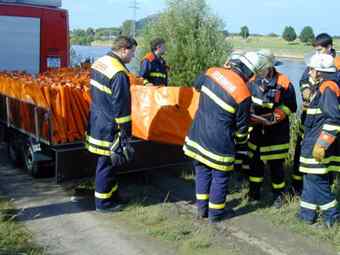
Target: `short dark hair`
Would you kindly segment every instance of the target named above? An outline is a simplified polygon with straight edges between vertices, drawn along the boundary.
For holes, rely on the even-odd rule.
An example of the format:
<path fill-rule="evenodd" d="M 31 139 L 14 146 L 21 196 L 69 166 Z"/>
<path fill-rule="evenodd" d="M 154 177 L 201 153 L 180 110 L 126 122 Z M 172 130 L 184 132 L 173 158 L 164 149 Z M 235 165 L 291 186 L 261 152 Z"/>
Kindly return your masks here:
<path fill-rule="evenodd" d="M 154 51 L 158 48 L 157 47 L 161 45 L 161 44 L 165 44 L 165 40 L 162 38 L 157 38 L 153 39 L 150 43 L 151 50 Z"/>
<path fill-rule="evenodd" d="M 331 36 L 329 34 L 325 33 L 320 33 L 322 34 L 317 35 L 313 43 L 313 47 L 319 46 L 324 47 L 328 47 L 329 45 L 333 45 L 333 40 Z"/>
<path fill-rule="evenodd" d="M 121 49 L 132 49 L 133 47 L 137 47 L 138 44 L 137 43 L 135 39 L 131 37 L 125 36 L 119 36 L 114 40 L 112 48 L 113 51 L 117 51 Z"/>

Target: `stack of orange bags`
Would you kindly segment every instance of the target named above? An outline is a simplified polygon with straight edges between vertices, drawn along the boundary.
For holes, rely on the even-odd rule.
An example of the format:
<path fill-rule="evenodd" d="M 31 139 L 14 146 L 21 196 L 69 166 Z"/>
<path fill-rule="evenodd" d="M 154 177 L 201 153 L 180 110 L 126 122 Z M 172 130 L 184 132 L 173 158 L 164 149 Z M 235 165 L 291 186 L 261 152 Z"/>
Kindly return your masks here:
<path fill-rule="evenodd" d="M 79 68 L 63 68 L 56 70 L 51 70 L 42 74 L 35 78 L 28 74 L 21 72 L 6 72 L 0 73 L 0 93 L 9 97 L 17 99 L 22 102 L 19 107 L 20 109 L 11 109 L 12 115 L 19 115 L 14 117 L 19 120 L 16 126 L 28 132 L 35 133 L 34 122 L 30 109 L 25 102 L 27 102 L 46 109 L 51 112 L 51 121 L 52 127 L 49 126 L 46 119 L 40 134 L 44 137 L 48 137 L 49 132 L 52 131 L 51 143 L 55 144 L 59 144 L 83 140 L 86 129 L 89 110 L 89 106 L 91 101 L 89 88 L 90 72 L 89 66 Z M 144 84 L 142 79 L 130 74 L 131 84 L 138 85 Z"/>

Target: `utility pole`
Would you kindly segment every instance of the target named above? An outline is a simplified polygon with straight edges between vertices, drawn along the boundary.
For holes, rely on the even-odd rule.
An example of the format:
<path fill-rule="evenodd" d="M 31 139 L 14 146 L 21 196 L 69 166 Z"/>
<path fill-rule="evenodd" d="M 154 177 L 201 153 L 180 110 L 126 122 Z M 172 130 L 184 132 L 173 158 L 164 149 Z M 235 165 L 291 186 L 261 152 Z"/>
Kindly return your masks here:
<path fill-rule="evenodd" d="M 139 4 L 140 3 L 136 0 L 134 0 L 131 2 L 131 6 L 128 7 L 131 9 L 133 9 L 133 17 L 132 21 L 131 36 L 134 37 L 136 36 L 136 26 L 137 14 L 137 10 L 140 9 Z"/>

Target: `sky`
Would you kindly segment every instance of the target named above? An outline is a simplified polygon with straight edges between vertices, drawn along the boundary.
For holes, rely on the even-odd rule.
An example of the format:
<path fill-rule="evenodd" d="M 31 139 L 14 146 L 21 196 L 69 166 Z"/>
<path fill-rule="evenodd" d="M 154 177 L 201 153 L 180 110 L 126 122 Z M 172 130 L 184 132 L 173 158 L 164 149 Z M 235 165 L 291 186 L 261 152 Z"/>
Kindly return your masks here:
<path fill-rule="evenodd" d="M 273 33 L 282 34 L 284 27 L 288 25 L 293 26 L 298 34 L 306 24 L 311 26 L 316 34 L 326 32 L 332 35 L 340 35 L 340 0 L 232 0 L 206 0 L 212 12 L 216 14 L 224 21 L 226 30 L 230 32 L 239 32 L 241 26 L 247 25 L 251 33 L 266 34 Z M 134 4 L 132 0 L 62 0 L 62 7 L 69 11 L 71 29 L 93 27 L 93 28 L 104 27 L 117 27 L 121 25 L 124 20 L 133 18 L 133 11 L 130 7 Z M 138 0 L 137 19 L 143 18 L 149 15 L 161 12 L 166 8 L 166 0 Z"/>

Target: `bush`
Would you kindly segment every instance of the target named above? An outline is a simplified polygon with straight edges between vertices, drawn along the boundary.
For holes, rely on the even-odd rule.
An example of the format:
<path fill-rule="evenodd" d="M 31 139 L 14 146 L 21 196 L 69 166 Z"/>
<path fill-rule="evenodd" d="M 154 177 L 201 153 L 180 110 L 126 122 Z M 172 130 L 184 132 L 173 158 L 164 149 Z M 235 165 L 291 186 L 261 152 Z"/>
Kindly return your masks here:
<path fill-rule="evenodd" d="M 164 38 L 166 42 L 167 52 L 165 58 L 170 68 L 170 84 L 190 86 L 197 75 L 201 72 L 212 66 L 219 66 L 224 63 L 232 47 L 226 42 L 224 34 L 224 24 L 219 18 L 212 14 L 205 0 L 168 0 L 166 10 L 162 13 L 158 19 L 150 23 L 145 29 L 143 34 L 141 56 L 150 50 L 149 42 L 156 37 L 160 37 Z"/>
<path fill-rule="evenodd" d="M 282 38 L 288 42 L 290 42 L 294 41 L 297 37 L 297 35 L 293 27 L 289 26 L 286 26 L 282 35 Z"/>

